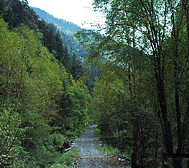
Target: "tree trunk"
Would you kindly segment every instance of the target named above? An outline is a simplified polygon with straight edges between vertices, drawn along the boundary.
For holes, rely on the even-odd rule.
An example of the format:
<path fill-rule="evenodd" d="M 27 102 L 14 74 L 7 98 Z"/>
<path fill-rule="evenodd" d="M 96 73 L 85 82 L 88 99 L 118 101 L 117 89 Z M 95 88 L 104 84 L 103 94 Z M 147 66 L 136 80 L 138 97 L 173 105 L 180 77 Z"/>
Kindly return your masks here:
<path fill-rule="evenodd" d="M 131 167 L 134 168 L 138 168 L 137 161 L 138 149 L 137 145 L 138 137 L 138 127 L 137 122 L 134 122 L 133 125 L 133 140 L 132 144 L 133 146 L 133 150 L 131 160 Z"/>
<path fill-rule="evenodd" d="M 160 70 L 159 70 L 155 72 L 156 74 L 157 89 L 158 93 L 160 107 L 162 116 L 163 116 L 163 134 L 164 144 L 166 148 L 166 150 L 168 154 L 172 154 L 173 152 L 173 145 L 171 132 L 170 123 L 168 120 L 167 115 L 167 109 L 165 93 L 164 82 L 162 78 L 162 75 Z M 158 65 L 159 67 L 161 66 L 159 65 Z"/>

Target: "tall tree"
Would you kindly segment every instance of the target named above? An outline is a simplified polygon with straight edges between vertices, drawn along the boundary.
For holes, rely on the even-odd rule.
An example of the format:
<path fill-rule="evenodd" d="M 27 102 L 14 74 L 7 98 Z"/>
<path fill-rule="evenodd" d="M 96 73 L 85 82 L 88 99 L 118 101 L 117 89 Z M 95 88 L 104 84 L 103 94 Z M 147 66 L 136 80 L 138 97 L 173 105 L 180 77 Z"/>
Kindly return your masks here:
<path fill-rule="evenodd" d="M 180 97 L 183 91 L 180 87 L 180 81 L 185 79 L 186 72 L 184 67 L 189 66 L 184 63 L 184 59 L 187 63 L 187 57 L 183 57 L 180 51 L 183 47 L 181 43 L 181 32 L 188 29 L 185 27 L 183 21 L 183 14 L 182 1 L 169 1 L 139 0 L 135 1 L 131 0 L 127 1 L 124 0 L 120 1 L 115 1 L 95 0 L 94 3 L 97 8 L 101 8 L 106 14 L 107 18 L 107 35 L 117 41 L 132 41 L 132 43 L 128 43 L 128 46 L 136 48 L 144 52 L 151 68 L 149 69 L 154 76 L 156 86 L 154 91 L 157 93 L 159 107 L 157 109 L 157 114 L 162 130 L 164 146 L 168 154 L 178 153 L 178 154 L 184 151 L 184 146 L 183 146 L 186 129 L 185 129 L 188 122 L 188 116 L 187 118 L 188 110 L 184 107 L 188 106 L 186 101 L 186 104 L 180 104 L 181 99 L 183 100 L 187 100 L 186 95 L 182 95 L 182 98 Z M 168 68 L 170 72 L 173 64 L 174 75 L 172 77 L 174 80 L 174 93 L 173 97 L 167 95 L 171 88 L 167 86 L 170 82 L 166 77 L 173 75 L 166 72 Z M 165 49 L 168 37 L 173 37 L 174 47 L 168 49 L 172 49 L 173 52 L 167 53 Z M 173 156 L 173 167 L 182 167 L 181 160 L 175 159 Z M 135 148 L 133 151 L 134 157 L 132 161 L 132 166 L 137 167 Z M 187 1 L 183 2 L 186 15 L 186 24 L 188 19 L 187 8 Z M 176 116 L 176 123 L 177 135 L 176 137 L 173 130 L 175 127 L 175 123 L 171 116 Z M 170 107 L 171 98 L 175 99 L 174 105 L 174 109 Z M 184 116 L 186 117 L 181 117 L 181 109 L 185 109 Z M 132 67 L 128 72 L 134 72 L 136 68 Z M 129 80 L 130 82 L 134 83 L 134 77 L 133 80 Z M 186 82 L 181 84 L 186 87 Z M 131 75 L 129 75 L 127 79 L 131 79 Z M 173 143 L 177 138 L 177 144 Z M 133 34 L 135 34 L 135 38 L 132 39 Z M 168 65 L 170 61 L 172 65 Z M 188 92 L 187 88 L 184 92 Z M 129 49 L 127 53 L 129 56 Z M 118 55 L 114 57 L 118 58 Z M 176 146 L 177 150 L 174 150 Z M 173 112 L 176 111 L 176 114 Z M 170 55 L 170 53 L 174 54 Z"/>

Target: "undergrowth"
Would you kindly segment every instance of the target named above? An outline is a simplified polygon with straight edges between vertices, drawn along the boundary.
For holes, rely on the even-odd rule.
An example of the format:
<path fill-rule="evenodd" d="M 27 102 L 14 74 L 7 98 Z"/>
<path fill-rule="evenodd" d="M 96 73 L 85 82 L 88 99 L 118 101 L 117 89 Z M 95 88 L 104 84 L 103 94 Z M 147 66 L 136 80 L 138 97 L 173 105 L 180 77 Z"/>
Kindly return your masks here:
<path fill-rule="evenodd" d="M 110 156 L 118 156 L 118 155 L 126 157 L 127 159 L 131 159 L 130 151 L 121 152 L 119 149 L 115 148 L 110 145 L 106 143 L 103 143 L 102 146 L 99 147 L 99 150 L 104 153 Z M 103 140 L 100 129 L 96 128 L 95 129 L 95 134 L 96 136 L 102 138 Z"/>
<path fill-rule="evenodd" d="M 67 152 L 60 157 L 56 159 L 56 163 L 51 166 L 46 167 L 48 168 L 62 168 L 73 167 L 74 165 L 74 158 L 77 158 L 75 159 L 79 158 L 79 149 L 75 147 L 76 148 L 74 148 L 68 152 Z"/>

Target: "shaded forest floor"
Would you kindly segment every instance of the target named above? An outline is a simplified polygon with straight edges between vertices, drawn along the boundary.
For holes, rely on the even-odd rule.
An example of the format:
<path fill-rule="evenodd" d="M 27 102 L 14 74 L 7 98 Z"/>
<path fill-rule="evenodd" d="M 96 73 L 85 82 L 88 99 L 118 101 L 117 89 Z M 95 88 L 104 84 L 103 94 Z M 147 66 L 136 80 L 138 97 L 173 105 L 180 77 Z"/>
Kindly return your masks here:
<path fill-rule="evenodd" d="M 98 144 L 97 138 L 94 133 L 94 130 L 96 126 L 90 126 L 86 132 L 78 139 L 78 146 L 80 153 L 80 162 L 78 167 L 81 168 L 120 168 L 125 167 L 118 164 L 115 159 L 111 157 L 106 155 L 98 150 L 99 146 L 99 142 Z"/>

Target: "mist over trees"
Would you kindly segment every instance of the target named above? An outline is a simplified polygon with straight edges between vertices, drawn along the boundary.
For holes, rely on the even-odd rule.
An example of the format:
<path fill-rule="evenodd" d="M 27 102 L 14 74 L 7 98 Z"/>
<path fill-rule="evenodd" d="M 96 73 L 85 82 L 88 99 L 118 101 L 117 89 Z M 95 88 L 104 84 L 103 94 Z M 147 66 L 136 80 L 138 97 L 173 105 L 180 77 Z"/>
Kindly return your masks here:
<path fill-rule="evenodd" d="M 189 63 L 189 39 L 188 0 L 182 0 L 167 1 L 157 0 L 94 0 L 94 6 L 97 10 L 101 10 L 106 16 L 106 29 L 103 35 L 91 30 L 82 30 L 77 26 L 63 20 L 57 19 L 39 9 L 32 10 L 28 5 L 27 0 L 0 0 L 0 137 L 0 167 L 46 167 L 55 165 L 62 156 L 66 144 L 79 136 L 89 123 L 94 123 L 98 125 L 96 132 L 104 143 L 117 150 L 117 155 L 121 155 L 130 160 L 132 168 L 156 168 L 163 167 L 184 168 L 188 167 L 189 141 L 189 96 Z M 34 11 L 38 11 L 38 16 Z"/>

